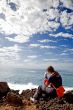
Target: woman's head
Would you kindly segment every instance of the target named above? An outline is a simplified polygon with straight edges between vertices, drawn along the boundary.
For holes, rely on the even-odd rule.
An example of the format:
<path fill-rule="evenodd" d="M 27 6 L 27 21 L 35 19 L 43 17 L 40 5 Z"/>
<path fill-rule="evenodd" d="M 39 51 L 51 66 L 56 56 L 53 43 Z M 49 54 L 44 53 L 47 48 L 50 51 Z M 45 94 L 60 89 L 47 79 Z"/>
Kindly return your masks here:
<path fill-rule="evenodd" d="M 55 70 L 54 69 L 52 66 L 49 66 L 47 69 L 48 73 L 52 74 Z"/>

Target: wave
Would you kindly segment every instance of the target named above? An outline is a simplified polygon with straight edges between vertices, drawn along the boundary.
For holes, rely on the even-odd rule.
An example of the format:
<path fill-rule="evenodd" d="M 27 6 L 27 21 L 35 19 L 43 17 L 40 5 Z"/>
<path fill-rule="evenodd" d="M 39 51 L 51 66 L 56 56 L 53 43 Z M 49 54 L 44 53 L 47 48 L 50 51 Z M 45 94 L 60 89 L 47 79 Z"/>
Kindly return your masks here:
<path fill-rule="evenodd" d="M 38 85 L 35 85 L 31 83 L 25 84 L 18 84 L 8 83 L 8 84 L 10 88 L 11 89 L 15 90 L 19 90 L 19 94 L 22 94 L 20 93 L 24 90 L 31 89 L 29 90 L 36 88 L 38 88 Z"/>
<path fill-rule="evenodd" d="M 73 87 L 65 87 L 65 91 L 67 92 L 68 91 L 73 90 Z"/>
<path fill-rule="evenodd" d="M 22 91 L 27 89 L 31 89 L 29 90 L 36 88 L 38 88 L 38 85 L 34 85 L 33 83 L 23 84 L 18 84 L 8 83 L 8 84 L 10 88 L 11 89 L 15 90 L 19 90 L 19 94 L 21 94 Z M 65 87 L 65 92 L 70 91 L 68 90 L 73 90 L 73 87 L 66 87 L 65 85 L 64 89 Z"/>

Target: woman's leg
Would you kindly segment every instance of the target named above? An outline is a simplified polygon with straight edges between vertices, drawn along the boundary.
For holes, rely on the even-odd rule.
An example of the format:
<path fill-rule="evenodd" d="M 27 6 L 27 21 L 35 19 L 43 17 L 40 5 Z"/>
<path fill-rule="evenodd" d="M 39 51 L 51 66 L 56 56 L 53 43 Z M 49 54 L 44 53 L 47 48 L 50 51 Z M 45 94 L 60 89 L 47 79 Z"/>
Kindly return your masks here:
<path fill-rule="evenodd" d="M 39 86 L 33 97 L 35 100 L 39 99 L 42 95 L 43 94 L 47 95 L 51 97 L 55 97 L 56 96 L 56 92 L 54 88 L 50 87 L 46 87 L 43 85 L 44 86 Z"/>
<path fill-rule="evenodd" d="M 48 97 L 53 98 L 57 96 L 56 94 L 56 90 L 55 89 L 51 87 L 47 87 L 45 91 L 45 93 L 47 96 Z"/>
<path fill-rule="evenodd" d="M 48 94 L 53 92 L 54 90 L 54 88 L 50 87 L 46 87 L 45 92 Z"/>
<path fill-rule="evenodd" d="M 46 89 L 45 85 L 41 85 L 43 86 L 39 86 L 34 95 L 33 94 L 33 98 L 36 100 L 39 99 L 44 91 L 46 91 Z"/>

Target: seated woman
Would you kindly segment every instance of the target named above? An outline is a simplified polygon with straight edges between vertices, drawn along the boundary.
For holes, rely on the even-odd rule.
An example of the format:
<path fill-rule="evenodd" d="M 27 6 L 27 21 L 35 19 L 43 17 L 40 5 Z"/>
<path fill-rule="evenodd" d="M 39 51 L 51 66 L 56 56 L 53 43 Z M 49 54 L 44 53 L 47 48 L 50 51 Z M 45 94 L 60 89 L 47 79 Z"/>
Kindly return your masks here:
<path fill-rule="evenodd" d="M 33 96 L 33 97 L 30 98 L 30 99 L 33 103 L 34 101 L 39 99 L 43 93 L 48 94 L 49 95 L 54 93 L 55 92 L 58 97 L 62 97 L 64 94 L 64 89 L 62 85 L 62 78 L 60 74 L 56 71 L 54 69 L 52 66 L 50 66 L 47 68 L 47 72 L 45 74 L 44 84 L 45 85 L 39 86 L 37 90 Z"/>

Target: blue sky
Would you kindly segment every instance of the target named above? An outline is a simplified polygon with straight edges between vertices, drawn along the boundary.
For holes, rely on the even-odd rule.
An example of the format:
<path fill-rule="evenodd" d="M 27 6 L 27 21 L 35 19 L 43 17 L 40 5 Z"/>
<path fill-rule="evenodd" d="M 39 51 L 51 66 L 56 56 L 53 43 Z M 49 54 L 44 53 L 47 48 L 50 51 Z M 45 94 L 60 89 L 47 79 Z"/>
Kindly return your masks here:
<path fill-rule="evenodd" d="M 39 69 L 46 69 L 50 64 L 58 69 L 62 69 L 69 70 L 73 71 L 73 1 L 71 0 L 36 0 L 38 1 L 32 0 L 1 0 L 0 3 L 0 67 L 1 69 L 10 68 L 26 68 L 30 69 L 34 68 Z"/>

